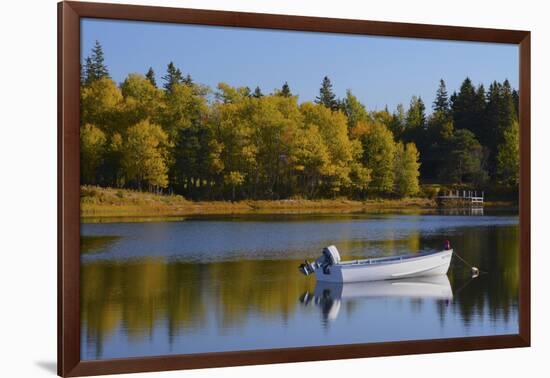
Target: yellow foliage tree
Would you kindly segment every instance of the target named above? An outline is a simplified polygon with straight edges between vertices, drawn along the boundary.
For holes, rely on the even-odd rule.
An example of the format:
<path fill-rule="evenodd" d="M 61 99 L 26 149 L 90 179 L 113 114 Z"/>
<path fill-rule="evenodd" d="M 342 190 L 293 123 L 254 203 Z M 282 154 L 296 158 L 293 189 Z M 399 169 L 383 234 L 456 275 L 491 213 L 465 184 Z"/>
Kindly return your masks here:
<path fill-rule="evenodd" d="M 168 138 L 166 134 L 159 125 L 148 123 L 150 122 L 146 120 L 128 128 L 126 142 L 123 147 L 122 165 L 128 181 L 135 181 L 140 190 L 143 184 L 147 184 L 153 187 L 164 188 L 168 187 L 168 168 L 166 163 L 167 157 Z"/>

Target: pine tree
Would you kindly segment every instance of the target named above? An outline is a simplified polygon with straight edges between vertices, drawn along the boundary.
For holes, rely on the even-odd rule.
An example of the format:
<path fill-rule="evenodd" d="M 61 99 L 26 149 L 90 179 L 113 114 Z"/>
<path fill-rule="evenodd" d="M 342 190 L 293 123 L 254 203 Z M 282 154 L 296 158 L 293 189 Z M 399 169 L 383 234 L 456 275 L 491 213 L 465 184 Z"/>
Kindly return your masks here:
<path fill-rule="evenodd" d="M 489 172 L 492 178 L 496 178 L 498 174 L 498 166 L 497 156 L 502 144 L 505 144 L 505 134 L 513 127 L 513 123 L 517 121 L 516 107 L 514 101 L 513 92 L 507 80 L 501 84 L 495 81 L 490 86 L 487 95 L 487 104 L 485 114 L 485 125 L 484 129 L 485 133 L 480 138 L 480 142 L 488 147 L 490 151 L 489 160 Z"/>
<path fill-rule="evenodd" d="M 338 110 L 338 102 L 336 96 L 333 92 L 332 88 L 332 84 L 329 78 L 326 75 L 323 80 L 319 95 L 314 102 L 321 104 L 330 109 L 334 111 Z"/>
<path fill-rule="evenodd" d="M 450 111 L 450 107 L 449 100 L 446 88 L 446 84 L 442 78 L 440 81 L 439 87 L 436 93 L 436 97 L 433 104 L 433 108 L 434 112 L 440 112 L 443 114 L 448 115 Z"/>
<path fill-rule="evenodd" d="M 175 66 L 173 62 L 169 62 L 166 75 L 161 78 L 165 81 L 165 82 L 163 86 L 166 91 L 170 93 L 172 92 L 172 88 L 175 84 L 179 84 L 183 82 L 183 76 L 181 70 Z"/>
<path fill-rule="evenodd" d="M 146 76 L 147 79 L 153 86 L 157 87 L 156 79 L 155 78 L 155 74 L 152 68 L 153 67 L 149 67 L 149 68 L 145 76 Z"/>
<path fill-rule="evenodd" d="M 284 97 L 291 97 L 292 95 L 290 88 L 287 82 L 285 82 L 282 87 L 281 92 L 280 90 L 280 95 Z"/>
<path fill-rule="evenodd" d="M 409 108 L 406 115 L 405 125 L 405 129 L 402 134 L 403 141 L 407 143 L 412 142 L 415 144 L 420 151 L 421 157 L 427 148 L 427 122 L 424 103 L 421 97 L 413 96 L 411 100 Z"/>
<path fill-rule="evenodd" d="M 389 127 L 392 132 L 394 136 L 394 139 L 399 140 L 401 139 L 406 126 L 406 115 L 403 104 L 397 104 L 396 110 L 392 114 L 392 118 L 389 124 Z"/>
<path fill-rule="evenodd" d="M 517 114 L 519 114 L 519 92 L 515 89 L 513 89 L 512 92 L 512 97 L 514 102 L 516 113 Z"/>
<path fill-rule="evenodd" d="M 406 122 L 406 129 L 412 130 L 417 129 L 423 129 L 426 127 L 426 123 L 425 106 L 423 101 L 421 97 L 413 96 L 411 100 L 409 109 L 407 113 Z"/>
<path fill-rule="evenodd" d="M 248 97 L 248 98 L 252 97 L 252 92 L 250 88 L 251 87 L 246 86 L 245 87 L 241 87 L 242 92 L 241 92 L 244 97 Z"/>
<path fill-rule="evenodd" d="M 263 96 L 263 92 L 262 94 L 261 90 L 259 86 L 257 86 L 254 91 L 252 96 L 256 98 L 264 97 Z"/>
<path fill-rule="evenodd" d="M 101 44 L 96 40 L 90 56 L 85 59 L 84 67 L 82 69 L 81 76 L 81 80 L 85 85 L 89 85 L 95 81 L 104 78 L 109 78 L 109 75 L 107 67 L 104 62 L 104 55 Z"/>
<path fill-rule="evenodd" d="M 470 79 L 467 77 L 462 83 L 458 94 L 453 95 L 453 100 L 452 105 L 454 125 L 456 129 L 467 129 L 474 132 L 472 123 L 474 116 L 474 111 L 473 113 L 476 95 L 475 89 Z"/>
<path fill-rule="evenodd" d="M 190 74 L 188 74 L 182 79 L 182 83 L 189 86 L 193 86 L 194 84 L 194 82 Z"/>
<path fill-rule="evenodd" d="M 107 67 L 104 63 L 104 55 L 101 44 L 97 40 L 92 50 L 91 59 L 92 66 L 91 67 L 91 71 L 88 75 L 90 82 L 103 78 L 109 78 L 109 75 Z"/>
<path fill-rule="evenodd" d="M 91 82 L 90 77 L 90 73 L 92 70 L 92 61 L 90 56 L 86 57 L 85 62 L 83 66 L 81 66 L 81 84 L 86 85 L 90 84 Z"/>

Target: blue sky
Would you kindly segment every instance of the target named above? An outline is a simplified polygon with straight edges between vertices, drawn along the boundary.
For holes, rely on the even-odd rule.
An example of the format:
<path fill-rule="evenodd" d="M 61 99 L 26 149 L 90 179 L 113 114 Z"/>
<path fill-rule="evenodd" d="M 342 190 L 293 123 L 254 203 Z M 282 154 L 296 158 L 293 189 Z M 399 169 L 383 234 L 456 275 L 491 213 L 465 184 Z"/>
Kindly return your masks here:
<path fill-rule="evenodd" d="M 112 78 L 119 83 L 130 73 L 144 73 L 152 66 L 160 83 L 168 63 L 172 61 L 186 74 L 190 73 L 194 80 L 213 88 L 222 81 L 235 86 L 248 86 L 253 90 L 258 84 L 264 93 L 269 93 L 287 80 L 293 93 L 299 95 L 300 102 L 313 100 L 318 93 L 322 78 L 326 75 L 330 77 L 335 92 L 341 98 L 349 88 L 370 110 L 383 109 L 387 104 L 391 111 L 399 102 L 408 107 L 412 95 L 420 95 L 430 109 L 440 77 L 446 81 L 449 94 L 458 89 L 465 76 L 469 76 L 475 84 L 483 83 L 487 87 L 491 81 L 508 79 L 514 88 L 518 88 L 518 47 L 513 45 L 345 35 L 337 34 L 183 25 L 111 20 L 83 19 L 81 26 L 81 53 L 83 58 L 88 55 L 95 41 L 99 41 L 104 49 L 106 62 Z"/>

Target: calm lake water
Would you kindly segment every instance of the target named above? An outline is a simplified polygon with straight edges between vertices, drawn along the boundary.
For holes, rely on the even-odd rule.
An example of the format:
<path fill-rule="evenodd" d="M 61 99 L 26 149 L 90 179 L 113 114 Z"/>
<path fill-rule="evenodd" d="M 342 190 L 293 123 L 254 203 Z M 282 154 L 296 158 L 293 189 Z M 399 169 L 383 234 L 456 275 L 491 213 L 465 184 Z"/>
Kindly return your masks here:
<path fill-rule="evenodd" d="M 81 358 L 86 360 L 158 355 L 408 340 L 518 333 L 519 238 L 518 217 L 513 215 L 489 215 L 484 216 L 452 215 L 349 214 L 343 215 L 252 215 L 229 217 L 201 217 L 175 221 L 132 223 L 95 223 L 82 225 L 81 304 Z M 447 277 L 334 286 L 316 285 L 315 278 L 302 276 L 296 267 L 306 258 L 315 259 L 325 245 L 336 244 L 344 259 L 392 255 L 440 248 L 445 239 L 450 240 L 456 252 L 487 273 L 472 280 L 468 269 L 455 258 Z"/>

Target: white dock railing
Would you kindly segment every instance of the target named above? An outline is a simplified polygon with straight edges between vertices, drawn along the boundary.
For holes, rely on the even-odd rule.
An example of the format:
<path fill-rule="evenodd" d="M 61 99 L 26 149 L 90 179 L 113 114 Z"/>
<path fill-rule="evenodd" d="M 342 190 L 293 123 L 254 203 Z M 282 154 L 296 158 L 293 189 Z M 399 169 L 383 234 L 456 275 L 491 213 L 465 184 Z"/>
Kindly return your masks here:
<path fill-rule="evenodd" d="M 456 201 L 466 202 L 475 205 L 479 205 L 483 206 L 484 200 L 484 191 L 468 190 L 453 190 L 449 191 L 445 191 L 437 197 L 442 202 L 455 200 Z"/>

